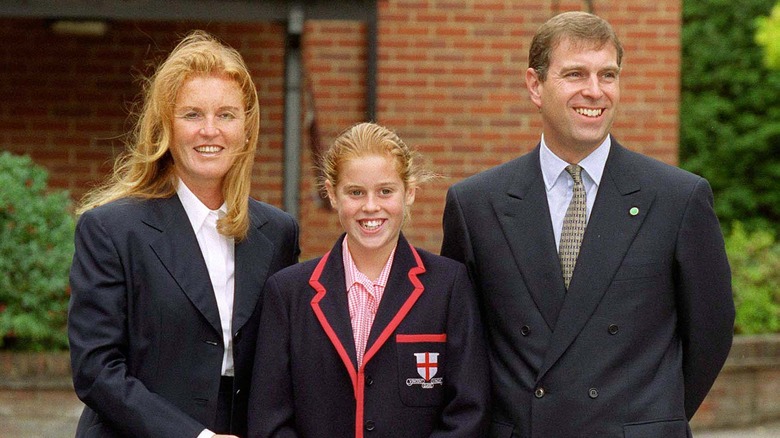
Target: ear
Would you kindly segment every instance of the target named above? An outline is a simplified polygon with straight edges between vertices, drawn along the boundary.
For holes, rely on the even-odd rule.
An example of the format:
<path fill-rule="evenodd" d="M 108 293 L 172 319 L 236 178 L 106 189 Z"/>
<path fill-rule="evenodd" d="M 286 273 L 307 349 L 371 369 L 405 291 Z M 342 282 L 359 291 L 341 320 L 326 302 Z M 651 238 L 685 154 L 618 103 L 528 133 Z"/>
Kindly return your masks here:
<path fill-rule="evenodd" d="M 409 207 L 414 203 L 417 187 L 413 186 L 409 186 L 406 190 L 405 197 L 405 204 L 408 208 Z"/>
<path fill-rule="evenodd" d="M 541 109 L 542 103 L 541 94 L 543 83 L 540 79 L 538 74 L 535 69 L 529 67 L 526 71 L 526 84 L 529 94 L 529 96 L 532 102 L 536 107 Z"/>
<path fill-rule="evenodd" d="M 336 200 L 335 189 L 331 183 L 330 181 L 325 181 L 324 186 L 325 184 L 326 191 L 332 208 L 336 209 Z"/>

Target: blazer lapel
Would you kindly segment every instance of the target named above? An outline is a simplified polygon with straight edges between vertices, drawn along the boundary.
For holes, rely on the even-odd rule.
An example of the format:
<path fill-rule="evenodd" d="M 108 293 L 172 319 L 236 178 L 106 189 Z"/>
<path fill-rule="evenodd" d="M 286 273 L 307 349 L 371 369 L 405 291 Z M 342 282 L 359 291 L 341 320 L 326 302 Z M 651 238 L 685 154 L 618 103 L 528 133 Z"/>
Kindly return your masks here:
<path fill-rule="evenodd" d="M 232 330 L 235 334 L 246 323 L 253 313 L 260 297 L 260 293 L 264 285 L 275 249 L 272 243 L 262 232 L 262 226 L 267 222 L 267 218 L 258 212 L 250 211 L 250 226 L 246 238 L 235 245 L 235 283 Z"/>
<path fill-rule="evenodd" d="M 533 152 L 516 160 L 517 165 L 503 195 L 499 196 L 494 204 L 494 208 L 501 224 L 504 236 L 509 245 L 516 264 L 522 275 L 517 281 L 524 281 L 536 305 L 551 331 L 555 328 L 565 292 L 551 222 L 546 192 L 539 162 L 539 145 Z"/>
<path fill-rule="evenodd" d="M 310 279 L 309 283 L 316 293 L 311 302 L 311 306 L 323 329 L 340 356 L 352 379 L 355 388 L 357 364 L 353 333 L 350 319 L 345 276 L 342 259 L 342 243 L 344 236 L 342 235 L 330 252 L 325 254 L 320 261 Z"/>
<path fill-rule="evenodd" d="M 655 192 L 647 187 L 641 187 L 637 176 L 641 170 L 633 167 L 627 152 L 614 139 L 588 225 L 586 229 L 575 269 L 551 342 L 538 376 L 540 380 L 574 340 L 588 321 L 603 297 L 647 214 L 655 197 Z"/>
<path fill-rule="evenodd" d="M 363 365 L 369 362 L 372 357 L 385 343 L 414 305 L 419 297 L 424 292 L 424 287 L 417 276 L 426 271 L 418 254 L 401 234 L 398 242 L 389 278 L 367 341 L 366 352 L 364 356 Z"/>
<path fill-rule="evenodd" d="M 143 221 L 147 225 L 160 231 L 160 237 L 150 243 L 151 248 L 185 294 L 217 332 L 221 334 L 221 325 L 216 301 L 206 265 L 196 238 L 184 209 L 178 197 L 175 195 L 169 198 L 151 200 L 145 205 L 149 205 L 149 213 Z"/>

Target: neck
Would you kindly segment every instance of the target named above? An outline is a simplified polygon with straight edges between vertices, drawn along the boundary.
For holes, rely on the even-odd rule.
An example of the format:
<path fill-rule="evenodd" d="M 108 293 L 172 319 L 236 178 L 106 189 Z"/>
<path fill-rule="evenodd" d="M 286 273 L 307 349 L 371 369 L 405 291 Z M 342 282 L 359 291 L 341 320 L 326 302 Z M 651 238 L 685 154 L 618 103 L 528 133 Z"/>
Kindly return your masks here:
<path fill-rule="evenodd" d="M 364 275 L 373 281 L 376 281 L 379 277 L 384 267 L 388 260 L 393 248 L 389 248 L 389 250 L 361 251 L 357 248 L 353 248 L 353 246 L 348 246 L 351 256 L 358 270 Z"/>

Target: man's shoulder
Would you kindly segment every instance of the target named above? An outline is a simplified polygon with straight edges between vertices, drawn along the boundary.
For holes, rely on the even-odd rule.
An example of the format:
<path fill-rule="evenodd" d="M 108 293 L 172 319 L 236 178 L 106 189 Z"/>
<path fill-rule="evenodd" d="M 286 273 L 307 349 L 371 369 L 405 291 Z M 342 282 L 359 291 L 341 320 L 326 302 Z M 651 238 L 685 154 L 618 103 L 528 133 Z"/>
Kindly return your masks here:
<path fill-rule="evenodd" d="M 496 184 L 506 184 L 510 178 L 518 172 L 533 164 L 533 158 L 539 156 L 532 151 L 488 169 L 481 171 L 453 184 L 452 189 L 460 191 L 466 191 L 484 188 L 490 188 L 495 189 Z"/>
<path fill-rule="evenodd" d="M 634 175 L 642 175 L 645 182 L 660 185 L 666 185 L 671 187 L 695 184 L 703 178 L 691 172 L 653 157 L 634 151 L 620 145 L 621 151 L 620 162 L 624 163 L 623 166 L 628 165 Z"/>

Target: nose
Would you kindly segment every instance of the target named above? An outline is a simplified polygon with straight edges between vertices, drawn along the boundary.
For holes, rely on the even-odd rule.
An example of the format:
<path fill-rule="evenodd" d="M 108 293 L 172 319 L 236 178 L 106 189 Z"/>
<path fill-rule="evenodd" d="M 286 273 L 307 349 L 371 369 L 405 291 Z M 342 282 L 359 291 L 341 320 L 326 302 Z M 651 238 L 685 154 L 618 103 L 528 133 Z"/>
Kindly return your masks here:
<path fill-rule="evenodd" d="M 206 117 L 199 131 L 200 134 L 206 137 L 213 137 L 219 135 L 220 131 L 216 125 L 214 119 L 210 117 Z"/>
<path fill-rule="evenodd" d="M 603 93 L 599 79 L 597 75 L 593 75 L 589 77 L 589 78 L 582 92 L 583 95 L 591 97 L 597 99 L 601 97 Z"/>
<path fill-rule="evenodd" d="M 379 210 L 380 208 L 379 204 L 376 202 L 376 198 L 374 194 L 369 193 L 366 197 L 366 200 L 362 207 L 363 211 L 368 212 L 374 212 Z"/>

